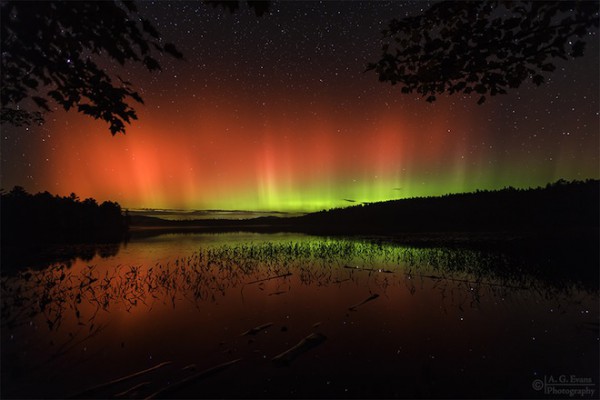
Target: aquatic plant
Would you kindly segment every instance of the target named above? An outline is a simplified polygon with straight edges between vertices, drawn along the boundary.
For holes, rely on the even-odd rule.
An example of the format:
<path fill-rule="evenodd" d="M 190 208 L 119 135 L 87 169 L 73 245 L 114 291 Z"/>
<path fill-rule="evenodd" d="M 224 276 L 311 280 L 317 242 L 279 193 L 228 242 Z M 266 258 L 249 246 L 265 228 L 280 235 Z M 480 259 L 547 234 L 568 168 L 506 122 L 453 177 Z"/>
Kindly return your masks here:
<path fill-rule="evenodd" d="M 14 276 L 1 278 L 1 311 L 2 327 L 13 328 L 26 323 L 38 315 L 42 315 L 49 329 L 58 329 L 69 310 L 80 324 L 92 324 L 98 312 L 107 311 L 113 306 L 123 307 L 127 311 L 139 306 L 151 307 L 154 302 L 174 305 L 182 299 L 197 305 L 205 301 L 215 301 L 232 289 L 239 288 L 242 296 L 244 288 L 249 285 L 261 285 L 268 280 L 277 279 L 288 284 L 330 286 L 350 282 L 359 283 L 384 293 L 389 286 L 404 285 L 412 294 L 417 290 L 416 282 L 430 281 L 443 297 L 460 298 L 451 291 L 461 291 L 469 297 L 454 301 L 455 305 L 461 307 L 468 303 L 475 306 L 482 291 L 534 290 L 544 297 L 555 297 L 558 293 L 572 291 L 576 284 L 567 282 L 563 285 L 548 285 L 530 273 L 524 265 L 502 253 L 446 248 L 419 248 L 398 246 L 392 243 L 338 239 L 322 239 L 302 242 L 243 244 L 203 248 L 191 255 L 152 265 L 118 265 L 102 272 L 93 265 L 73 272 L 63 264 L 40 271 L 24 271 Z"/>

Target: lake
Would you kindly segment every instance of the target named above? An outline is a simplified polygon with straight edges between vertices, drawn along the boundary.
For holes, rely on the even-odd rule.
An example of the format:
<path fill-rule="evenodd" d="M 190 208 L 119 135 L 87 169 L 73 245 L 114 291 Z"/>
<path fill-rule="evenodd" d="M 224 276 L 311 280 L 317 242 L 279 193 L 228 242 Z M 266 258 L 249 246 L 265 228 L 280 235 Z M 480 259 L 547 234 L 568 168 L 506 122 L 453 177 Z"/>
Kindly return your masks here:
<path fill-rule="evenodd" d="M 455 247 L 410 247 L 381 238 L 320 237 L 296 234 L 194 233 L 141 236 L 103 251 L 94 249 L 85 257 L 2 276 L 2 398 L 79 397 L 94 398 L 355 398 L 430 397 L 527 398 L 597 397 L 600 347 L 598 282 L 571 272 L 599 268 L 581 257 L 553 259 L 556 248 L 533 252 L 472 249 Z"/>

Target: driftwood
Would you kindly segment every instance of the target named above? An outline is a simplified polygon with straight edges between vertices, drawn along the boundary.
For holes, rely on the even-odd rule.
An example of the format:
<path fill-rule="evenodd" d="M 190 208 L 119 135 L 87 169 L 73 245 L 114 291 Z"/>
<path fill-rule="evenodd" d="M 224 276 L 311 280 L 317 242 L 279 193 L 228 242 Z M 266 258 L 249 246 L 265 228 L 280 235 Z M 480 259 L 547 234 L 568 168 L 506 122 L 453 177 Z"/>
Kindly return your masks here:
<path fill-rule="evenodd" d="M 259 326 L 252 328 L 245 332 L 240 335 L 241 336 L 255 335 L 261 331 L 268 328 L 272 326 L 273 324 L 274 323 L 270 322 Z"/>
<path fill-rule="evenodd" d="M 182 371 L 195 371 L 197 368 L 196 364 L 190 364 L 182 368 Z"/>
<path fill-rule="evenodd" d="M 366 299 L 361 302 L 349 307 L 349 310 L 355 311 L 357 307 L 358 307 L 379 297 L 379 294 L 375 293 L 374 293 Z"/>
<path fill-rule="evenodd" d="M 300 355 L 324 342 L 328 338 L 322 334 L 318 333 L 312 333 L 302 340 L 297 344 L 291 348 L 280 354 L 276 356 L 271 360 L 278 365 L 289 365 L 296 358 Z"/>
<path fill-rule="evenodd" d="M 288 277 L 292 275 L 294 275 L 290 272 L 283 274 L 269 277 L 249 282 L 242 285 L 240 292 L 242 297 L 242 302 L 244 302 L 243 289 L 248 285 L 250 285 L 267 281 L 275 279 Z M 265 289 L 260 286 L 259 287 L 260 291 Z"/>
<path fill-rule="evenodd" d="M 242 358 L 223 363 L 186 378 L 164 388 L 159 390 L 146 398 L 146 399 L 165 398 L 174 398 L 173 394 L 185 387 L 195 382 L 203 379 L 213 375 L 226 369 L 242 360 Z"/>
<path fill-rule="evenodd" d="M 114 397 L 119 398 L 121 398 L 129 396 L 129 395 L 134 393 L 138 390 L 145 387 L 150 385 L 152 383 L 148 381 L 147 382 L 143 382 L 136 385 L 122 392 L 115 394 Z"/>
<path fill-rule="evenodd" d="M 134 373 L 129 375 L 118 378 L 102 384 L 97 385 L 82 392 L 72 397 L 73 398 L 86 398 L 93 397 L 92 395 L 96 392 L 103 389 L 113 386 L 119 383 L 127 381 L 146 374 L 150 372 L 154 371 L 172 363 L 171 361 L 167 361 L 156 365 L 150 368 L 140 371 Z"/>

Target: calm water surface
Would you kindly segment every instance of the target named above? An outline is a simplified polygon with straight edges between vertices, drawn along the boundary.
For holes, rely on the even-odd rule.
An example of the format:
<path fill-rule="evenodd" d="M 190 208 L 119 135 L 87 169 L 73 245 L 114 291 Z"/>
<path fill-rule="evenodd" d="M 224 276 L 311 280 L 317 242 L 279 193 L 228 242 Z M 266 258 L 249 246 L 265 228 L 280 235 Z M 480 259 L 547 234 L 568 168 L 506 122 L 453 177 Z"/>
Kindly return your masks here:
<path fill-rule="evenodd" d="M 101 257 L 26 272 L 2 279 L 2 398 L 37 397 L 203 398 L 226 397 L 258 398 L 323 397 L 353 398 L 394 397 L 566 397 L 550 392 L 559 389 L 595 390 L 575 394 L 579 397 L 597 397 L 599 340 L 598 327 L 598 290 L 573 283 L 556 286 L 523 271 L 517 260 L 498 253 L 441 248 L 418 249 L 379 241 L 312 237 L 295 234 L 170 234 L 136 239 Z M 586 385 L 554 387 L 548 380 L 574 376 Z"/>

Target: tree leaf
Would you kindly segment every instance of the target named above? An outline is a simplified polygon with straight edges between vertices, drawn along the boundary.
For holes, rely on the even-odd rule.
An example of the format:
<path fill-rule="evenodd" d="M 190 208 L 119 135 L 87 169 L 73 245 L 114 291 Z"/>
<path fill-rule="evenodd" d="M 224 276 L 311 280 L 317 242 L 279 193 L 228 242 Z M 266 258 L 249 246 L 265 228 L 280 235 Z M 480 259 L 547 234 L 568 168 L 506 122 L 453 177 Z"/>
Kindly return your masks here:
<path fill-rule="evenodd" d="M 166 43 L 164 46 L 164 51 L 176 58 L 178 59 L 182 59 L 183 58 L 183 54 L 178 50 L 174 44 L 170 43 Z"/>

